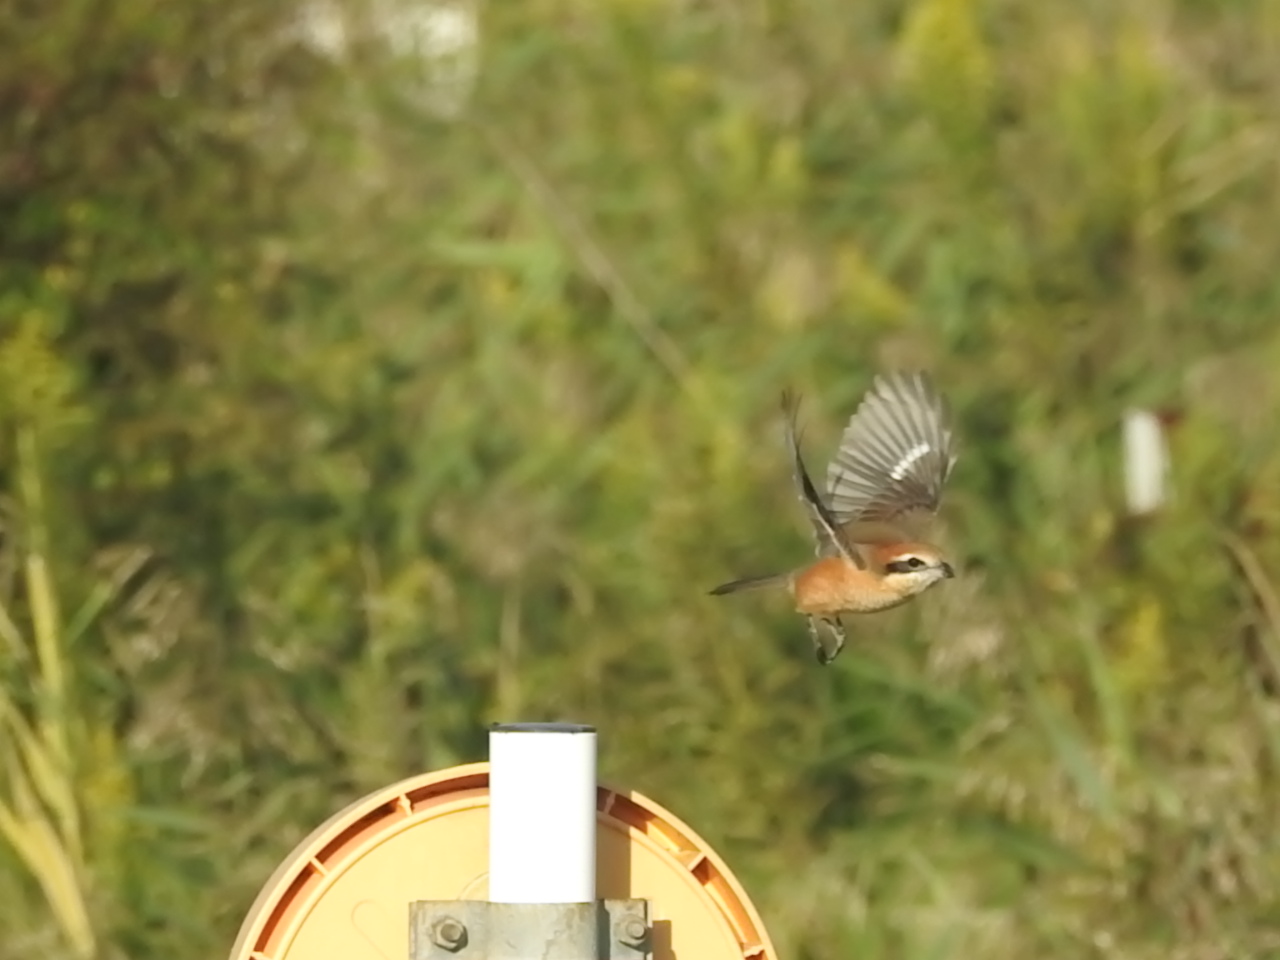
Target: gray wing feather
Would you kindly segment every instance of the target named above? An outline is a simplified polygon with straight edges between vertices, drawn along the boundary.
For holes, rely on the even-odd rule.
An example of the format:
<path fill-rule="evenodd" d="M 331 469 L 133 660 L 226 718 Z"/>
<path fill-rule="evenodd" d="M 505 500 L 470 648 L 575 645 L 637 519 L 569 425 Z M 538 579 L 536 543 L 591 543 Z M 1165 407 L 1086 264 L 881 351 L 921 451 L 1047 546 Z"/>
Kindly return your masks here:
<path fill-rule="evenodd" d="M 861 558 L 853 552 L 845 542 L 840 529 L 840 523 L 814 485 L 803 462 L 798 440 L 796 423 L 798 408 L 798 398 L 788 391 L 783 393 L 782 403 L 785 420 L 785 437 L 792 463 L 793 477 L 799 497 L 805 505 L 814 531 L 817 555 L 822 556 L 842 555 L 858 566 L 862 566 Z"/>
<path fill-rule="evenodd" d="M 838 450 L 827 470 L 829 510 L 840 526 L 855 520 L 889 520 L 915 510 L 936 511 L 955 460 L 946 404 L 923 373 L 879 375 L 844 429 Z"/>

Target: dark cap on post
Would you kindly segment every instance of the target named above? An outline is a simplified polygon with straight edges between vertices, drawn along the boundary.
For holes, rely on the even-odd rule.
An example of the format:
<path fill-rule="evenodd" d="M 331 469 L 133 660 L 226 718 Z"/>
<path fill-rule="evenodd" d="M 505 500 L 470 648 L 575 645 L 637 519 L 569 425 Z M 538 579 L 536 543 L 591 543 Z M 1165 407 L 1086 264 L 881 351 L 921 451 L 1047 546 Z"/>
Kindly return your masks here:
<path fill-rule="evenodd" d="M 499 733 L 518 733 L 522 732 L 545 733 L 596 733 L 596 728 L 592 725 L 564 722 L 525 722 L 521 723 L 496 723 L 491 725 L 490 732 Z"/>

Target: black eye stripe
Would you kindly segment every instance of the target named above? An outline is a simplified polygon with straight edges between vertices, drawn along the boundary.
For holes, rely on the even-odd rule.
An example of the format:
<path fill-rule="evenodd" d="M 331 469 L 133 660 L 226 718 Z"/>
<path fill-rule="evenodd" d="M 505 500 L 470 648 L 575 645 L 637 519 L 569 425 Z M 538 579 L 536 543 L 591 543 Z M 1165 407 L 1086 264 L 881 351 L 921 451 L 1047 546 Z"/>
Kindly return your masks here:
<path fill-rule="evenodd" d="M 886 572 L 906 573 L 916 571 L 922 569 L 928 565 L 918 557 L 909 557 L 909 558 L 888 563 L 885 567 Z"/>

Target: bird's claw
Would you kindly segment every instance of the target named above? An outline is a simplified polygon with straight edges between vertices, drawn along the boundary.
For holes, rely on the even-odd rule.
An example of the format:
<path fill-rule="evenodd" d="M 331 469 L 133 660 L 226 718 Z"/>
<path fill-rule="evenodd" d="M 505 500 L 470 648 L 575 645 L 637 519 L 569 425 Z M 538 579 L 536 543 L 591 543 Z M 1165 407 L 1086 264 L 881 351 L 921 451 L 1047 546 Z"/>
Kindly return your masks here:
<path fill-rule="evenodd" d="M 807 617 L 807 627 L 813 643 L 817 660 L 821 665 L 825 665 L 829 662 L 827 658 L 823 643 L 817 625 L 817 620 L 813 617 Z"/>
<path fill-rule="evenodd" d="M 831 663 L 841 651 L 845 643 L 846 635 L 843 626 L 838 618 L 822 618 L 824 624 L 828 627 L 835 642 L 833 648 L 829 650 L 824 642 L 817 625 L 817 619 L 809 616 L 807 620 L 809 632 L 814 643 L 816 658 L 820 665 L 825 666 Z"/>
<path fill-rule="evenodd" d="M 824 619 L 835 641 L 835 646 L 828 654 L 825 663 L 831 663 L 841 651 L 846 641 L 846 634 L 842 624 L 838 617 L 826 619 Z"/>

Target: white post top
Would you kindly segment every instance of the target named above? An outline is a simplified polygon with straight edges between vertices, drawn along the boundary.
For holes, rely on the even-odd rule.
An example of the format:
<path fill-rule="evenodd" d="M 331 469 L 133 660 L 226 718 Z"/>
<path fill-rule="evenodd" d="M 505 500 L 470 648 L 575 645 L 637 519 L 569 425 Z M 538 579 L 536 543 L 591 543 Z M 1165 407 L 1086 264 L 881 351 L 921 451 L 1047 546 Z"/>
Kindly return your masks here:
<path fill-rule="evenodd" d="M 596 843 L 596 732 L 593 726 L 569 723 L 514 723 L 493 725 L 489 737 L 490 759 L 489 901 L 501 903 L 579 903 L 595 901 Z"/>

